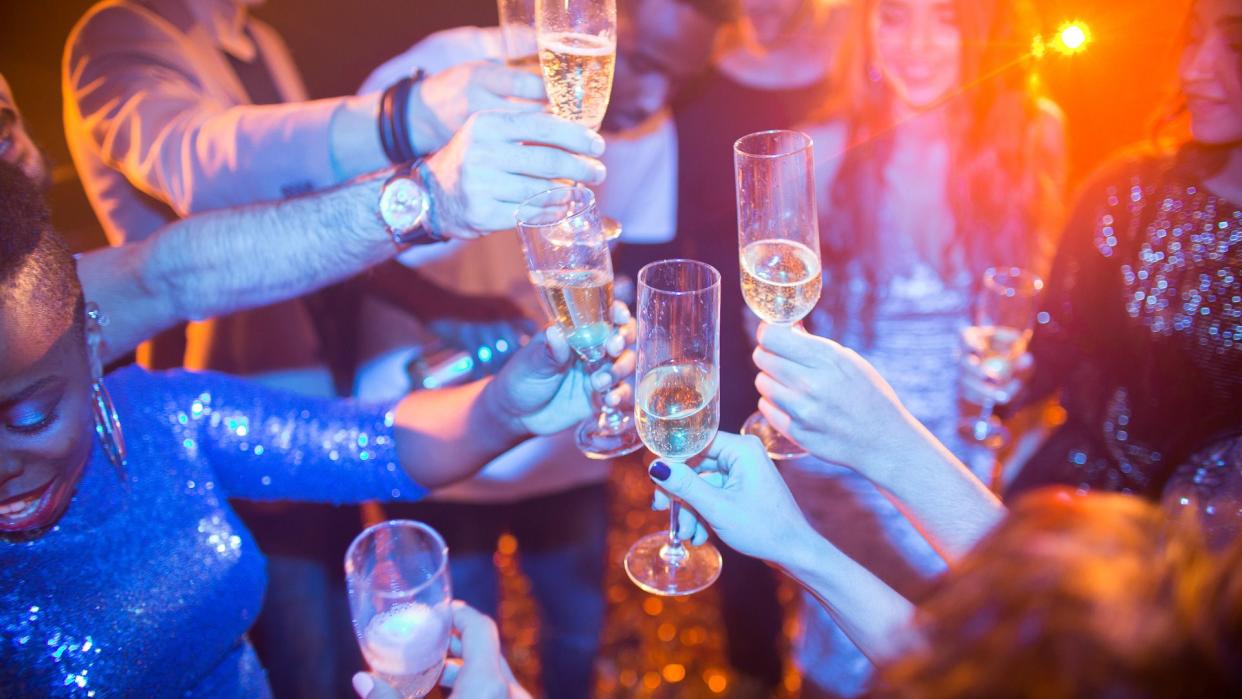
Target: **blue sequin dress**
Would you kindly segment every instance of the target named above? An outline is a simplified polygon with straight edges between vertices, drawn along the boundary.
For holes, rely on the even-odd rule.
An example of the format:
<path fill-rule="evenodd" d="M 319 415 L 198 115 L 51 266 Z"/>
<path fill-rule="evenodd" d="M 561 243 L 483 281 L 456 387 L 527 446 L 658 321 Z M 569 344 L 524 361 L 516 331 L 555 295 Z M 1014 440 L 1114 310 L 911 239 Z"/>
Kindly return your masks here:
<path fill-rule="evenodd" d="M 0 540 L 0 696 L 109 697 L 168 696 L 217 697 L 269 697 L 265 674 L 245 636 L 261 606 L 266 581 L 263 556 L 226 499 L 291 499 L 341 503 L 369 500 L 416 500 L 426 492 L 397 466 L 392 414 L 387 408 L 295 397 L 218 374 L 181 372 L 154 374 L 128 367 L 105 379 L 126 433 L 129 456 L 124 482 L 96 444 L 69 508 L 55 526 L 31 541 Z"/>

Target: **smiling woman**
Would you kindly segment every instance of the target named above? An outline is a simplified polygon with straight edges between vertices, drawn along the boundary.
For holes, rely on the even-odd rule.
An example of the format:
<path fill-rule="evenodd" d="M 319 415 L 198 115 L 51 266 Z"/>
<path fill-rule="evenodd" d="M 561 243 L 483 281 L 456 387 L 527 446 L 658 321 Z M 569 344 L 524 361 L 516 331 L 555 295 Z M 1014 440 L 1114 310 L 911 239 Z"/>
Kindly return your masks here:
<path fill-rule="evenodd" d="M 587 376 L 572 365 L 568 346 L 558 332 L 538 335 L 489 381 L 408 395 L 394 405 L 369 405 L 293 397 L 219 374 L 182 372 L 153 374 L 132 366 L 101 377 L 97 325 L 87 311 L 71 254 L 52 228 L 35 184 L 10 163 L 0 163 L 0 630 L 0 692 L 7 696 L 52 696 L 79 690 L 122 696 L 159 694 L 231 697 L 269 697 L 266 679 L 245 636 L 261 603 L 265 582 L 263 557 L 229 503 L 229 498 L 347 503 L 420 499 L 430 487 L 467 477 L 525 436 L 561 431 L 588 415 Z M 620 330 L 607 345 L 618 361 L 591 377 L 601 386 L 604 373 L 627 371 Z M 119 427 L 125 425 L 128 461 L 121 464 Z M 613 319 L 624 329 L 629 317 L 617 308 Z"/>
<path fill-rule="evenodd" d="M 6 229 L 0 237 L 0 419 L 3 423 L 0 441 L 0 532 L 28 531 L 48 526 L 63 513 L 91 447 L 89 391 L 92 375 L 98 379 L 98 367 L 91 367 L 86 354 L 84 313 L 81 289 L 66 245 L 56 235 L 18 235 Z M 48 232 L 48 212 L 36 191 L 17 172 L 5 167 L 0 182 L 0 218 L 7 222 L 29 222 Z"/>

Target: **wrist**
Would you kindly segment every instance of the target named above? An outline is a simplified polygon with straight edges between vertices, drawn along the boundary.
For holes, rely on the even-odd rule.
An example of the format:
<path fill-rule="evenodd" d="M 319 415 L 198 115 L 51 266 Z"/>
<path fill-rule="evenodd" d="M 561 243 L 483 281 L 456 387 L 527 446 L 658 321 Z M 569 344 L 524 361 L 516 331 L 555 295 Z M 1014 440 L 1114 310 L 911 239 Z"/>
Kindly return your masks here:
<path fill-rule="evenodd" d="M 343 98 L 333 111 L 329 121 L 328 132 L 329 157 L 333 173 L 339 183 L 360 175 L 381 169 L 388 164 L 378 131 L 374 127 L 380 111 L 380 94 Z"/>
<path fill-rule="evenodd" d="M 777 540 L 783 545 L 767 560 L 797 580 L 805 579 L 808 572 L 824 565 L 831 555 L 831 545 L 803 519 L 802 524 Z"/>
<path fill-rule="evenodd" d="M 406 108 L 406 118 L 404 126 L 407 130 L 408 138 L 416 157 L 420 157 L 429 154 L 438 149 L 439 142 L 436 136 L 434 126 L 436 120 L 434 115 L 427 106 L 423 98 L 423 94 L 426 84 L 424 76 L 421 72 L 415 76 L 412 88 L 409 92 Z"/>
<path fill-rule="evenodd" d="M 499 427 L 505 441 L 510 442 L 520 440 L 533 435 L 532 431 L 528 428 L 523 417 L 513 410 L 503 395 L 502 377 L 498 375 L 487 381 L 480 396 L 480 403 L 483 409 L 484 417 L 488 421 L 489 429 Z"/>

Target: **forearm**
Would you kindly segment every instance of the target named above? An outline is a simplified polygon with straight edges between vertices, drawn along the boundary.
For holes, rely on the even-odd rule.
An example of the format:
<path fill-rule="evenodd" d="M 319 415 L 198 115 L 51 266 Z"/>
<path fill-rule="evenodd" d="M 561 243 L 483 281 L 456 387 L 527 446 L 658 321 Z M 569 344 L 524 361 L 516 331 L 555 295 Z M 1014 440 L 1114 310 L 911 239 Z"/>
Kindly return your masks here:
<path fill-rule="evenodd" d="M 87 299 L 96 300 L 113 321 L 104 331 L 109 354 L 115 358 L 156 333 L 183 321 L 209 318 L 297 297 L 358 273 L 392 256 L 397 251 L 376 212 L 382 178 L 347 184 L 333 190 L 281 202 L 206 213 L 179 220 L 144 241 L 119 248 L 88 253 L 79 264 Z"/>
<path fill-rule="evenodd" d="M 874 466 L 867 471 L 876 475 L 873 480 L 896 501 L 897 505 L 939 553 L 951 564 L 963 556 L 1006 515 L 1006 508 L 971 471 L 919 423 L 912 418 L 909 426 L 890 437 L 888 448 L 872 457 Z"/>
<path fill-rule="evenodd" d="M 516 419 L 503 413 L 493 395 L 492 380 L 486 379 L 459 387 L 411 392 L 396 408 L 397 447 L 400 460 L 408 475 L 426 488 L 441 487 L 470 477 L 485 465 L 529 435 Z"/>
<path fill-rule="evenodd" d="M 333 169 L 340 182 L 385 167 L 390 164 L 383 150 L 378 131 L 378 118 L 380 93 L 342 99 L 333 114 L 329 127 L 329 143 Z"/>
<path fill-rule="evenodd" d="M 914 612 L 914 605 L 865 568 L 808 527 L 800 536 L 793 538 L 785 556 L 773 562 L 816 597 L 855 645 L 874 663 L 880 663 L 898 656 L 915 640 L 909 628 Z"/>

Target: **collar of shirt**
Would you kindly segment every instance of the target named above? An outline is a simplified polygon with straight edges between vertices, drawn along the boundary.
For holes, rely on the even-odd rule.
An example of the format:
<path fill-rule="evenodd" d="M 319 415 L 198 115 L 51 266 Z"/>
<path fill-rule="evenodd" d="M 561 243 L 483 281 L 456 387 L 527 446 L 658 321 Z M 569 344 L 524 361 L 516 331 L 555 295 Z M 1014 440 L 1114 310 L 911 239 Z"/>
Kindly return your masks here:
<path fill-rule="evenodd" d="M 240 0 L 145 0 L 161 16 L 171 18 L 178 15 L 185 16 L 191 26 L 181 27 L 188 32 L 193 25 L 203 30 L 216 46 L 228 54 L 244 62 L 252 61 L 259 50 L 247 30 L 251 17 L 247 3 Z"/>

